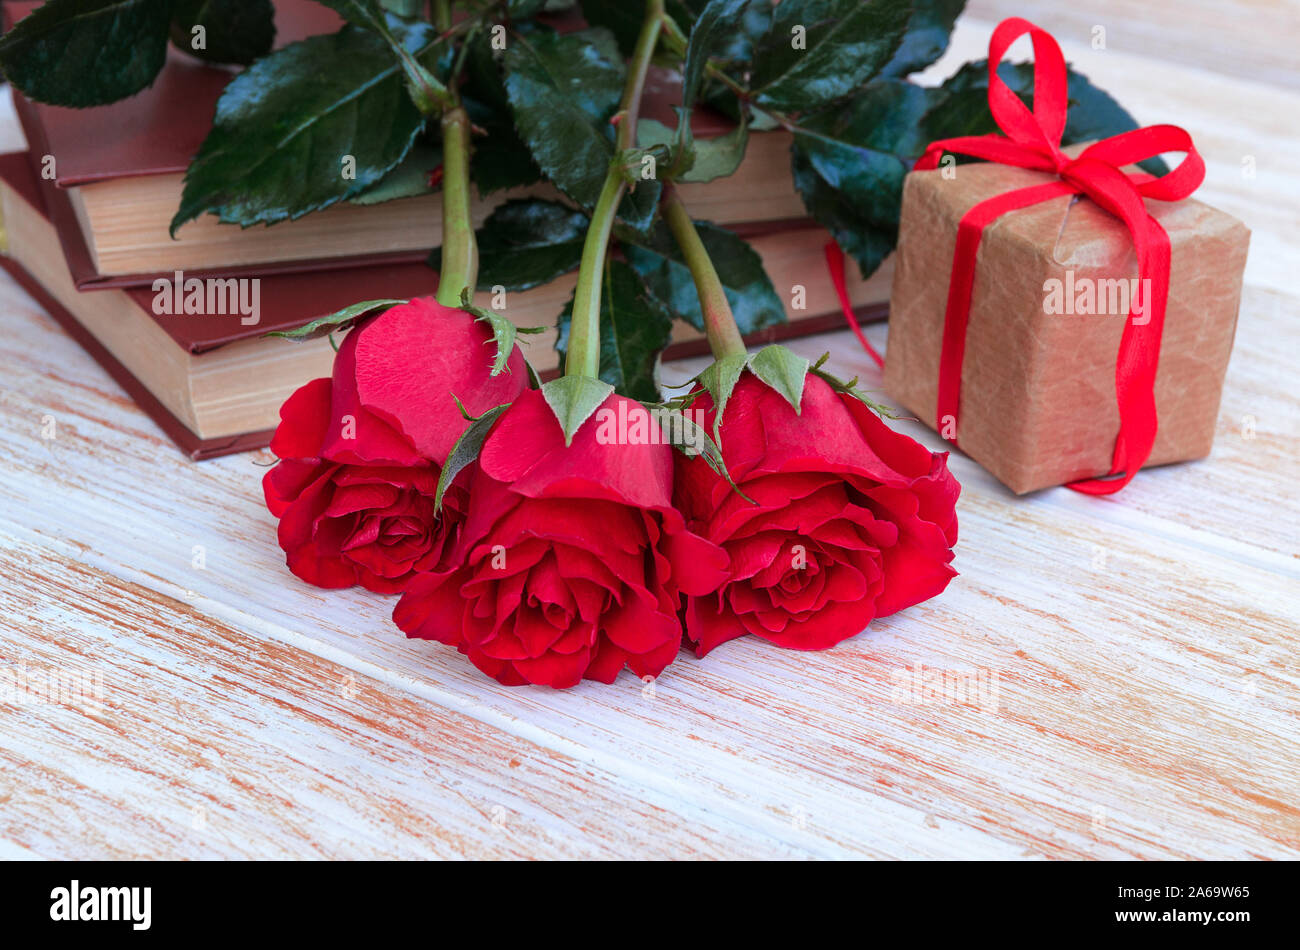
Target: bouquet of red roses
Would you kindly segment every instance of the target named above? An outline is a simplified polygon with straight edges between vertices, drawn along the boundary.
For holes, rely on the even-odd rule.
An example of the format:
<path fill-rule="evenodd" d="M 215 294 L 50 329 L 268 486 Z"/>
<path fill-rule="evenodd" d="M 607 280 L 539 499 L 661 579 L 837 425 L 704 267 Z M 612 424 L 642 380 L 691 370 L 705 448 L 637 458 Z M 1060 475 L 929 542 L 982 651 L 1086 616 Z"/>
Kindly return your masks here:
<path fill-rule="evenodd" d="M 618 394 L 595 374 L 598 310 L 575 318 L 565 377 L 535 387 L 504 320 L 419 298 L 363 320 L 349 331 L 338 351 L 333 378 L 309 382 L 286 402 L 271 448 L 281 461 L 265 475 L 264 488 L 291 571 L 313 584 L 400 594 L 392 619 L 409 636 L 445 642 L 503 684 L 575 685 L 585 677 L 611 683 L 624 666 L 640 677 L 656 677 L 675 658 L 685 636 L 701 656 L 726 641 L 748 633 L 794 649 L 824 649 L 860 632 L 871 620 L 937 595 L 951 579 L 958 487 L 941 456 L 889 428 L 857 392 L 778 345 L 748 356 L 726 308 L 707 307 L 716 359 L 692 393 L 673 402 L 647 405 Z M 701 251 L 692 222 L 679 219 L 687 254 Z"/>

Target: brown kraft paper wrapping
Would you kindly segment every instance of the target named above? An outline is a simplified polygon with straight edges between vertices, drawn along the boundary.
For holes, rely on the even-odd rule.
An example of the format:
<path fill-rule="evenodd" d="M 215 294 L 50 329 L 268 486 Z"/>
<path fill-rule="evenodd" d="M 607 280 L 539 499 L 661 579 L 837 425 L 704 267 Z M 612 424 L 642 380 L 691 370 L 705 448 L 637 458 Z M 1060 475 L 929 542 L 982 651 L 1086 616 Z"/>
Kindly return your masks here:
<path fill-rule="evenodd" d="M 1048 280 L 1061 280 L 1062 299 L 1093 286 L 1096 312 L 1128 299 L 1114 281 L 1122 277 L 1131 289 L 1139 271 L 1131 238 L 1123 223 L 1089 200 L 1065 196 L 1003 215 L 985 229 L 979 249 L 967 336 L 956 436 L 962 450 L 1017 494 L 1109 473 L 1119 423 L 1115 389 L 1116 358 L 1127 312 L 1047 313 Z M 1170 287 L 1155 388 L 1159 429 L 1147 466 L 1205 457 L 1210 451 L 1237 318 L 1250 231 L 1237 219 L 1193 199 L 1178 202 L 1146 201 L 1148 210 L 1169 234 L 1171 249 Z M 1051 180 L 1047 173 L 982 162 L 908 174 L 905 184 L 897 263 L 891 298 L 884 388 L 900 405 L 946 436 L 936 417 L 940 356 L 949 281 L 959 220 L 973 205 L 995 195 Z"/>

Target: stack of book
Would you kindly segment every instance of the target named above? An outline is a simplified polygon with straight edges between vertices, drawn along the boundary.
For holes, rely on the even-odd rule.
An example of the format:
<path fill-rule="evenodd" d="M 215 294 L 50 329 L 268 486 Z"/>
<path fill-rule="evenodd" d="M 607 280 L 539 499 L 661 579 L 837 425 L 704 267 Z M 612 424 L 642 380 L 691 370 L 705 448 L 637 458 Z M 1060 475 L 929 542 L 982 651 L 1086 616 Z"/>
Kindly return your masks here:
<path fill-rule="evenodd" d="M 272 330 L 292 328 L 361 300 L 431 295 L 438 277 L 425 263 L 429 249 L 440 245 L 440 194 L 430 193 L 378 203 L 345 202 L 290 222 L 246 229 L 202 217 L 169 236 L 168 226 L 180 199 L 184 171 L 209 130 L 217 99 L 232 74 L 174 52 L 153 86 L 128 100 L 93 109 L 71 110 L 14 98 L 29 150 L 0 157 L 3 265 L 186 452 L 198 459 L 267 445 L 283 400 L 305 381 L 330 373 L 333 351 L 325 338 L 299 343 L 264 336 Z M 804 286 L 804 308 L 788 312 L 790 323 L 763 332 L 764 341 L 828 329 L 843 321 L 822 255 L 828 236 L 808 218 L 790 178 L 788 132 L 753 133 L 743 165 L 731 178 L 680 189 L 694 216 L 738 230 L 753 244 L 788 307 L 794 285 Z M 509 294 L 505 313 L 520 326 L 553 328 L 527 339 L 526 355 L 544 378 L 558 370 L 553 327 L 577 280 L 572 273 L 541 288 Z M 312 0 L 276 0 L 277 43 L 338 29 L 335 13 Z M 848 279 L 849 299 L 863 320 L 883 317 L 889 294 L 889 265 L 868 280 Z M 526 195 L 559 196 L 545 185 L 480 197 L 473 210 L 478 224 L 503 201 Z M 680 323 L 665 358 L 704 353 L 708 345 L 696 331 Z M 666 83 L 644 112 L 670 122 L 671 84 Z M 4 3 L 5 29 L 39 5 L 35 3 Z M 726 132 L 724 117 L 700 117 L 697 138 Z M 478 305 L 488 308 L 492 295 L 482 293 Z"/>

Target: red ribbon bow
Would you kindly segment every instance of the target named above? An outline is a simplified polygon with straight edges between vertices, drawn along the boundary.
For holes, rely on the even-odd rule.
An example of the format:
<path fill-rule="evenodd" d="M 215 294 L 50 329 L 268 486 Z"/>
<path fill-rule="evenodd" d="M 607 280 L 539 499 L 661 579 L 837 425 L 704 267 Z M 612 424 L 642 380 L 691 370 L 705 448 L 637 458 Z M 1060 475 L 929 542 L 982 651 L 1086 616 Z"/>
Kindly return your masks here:
<path fill-rule="evenodd" d="M 1188 197 L 1203 180 L 1205 167 L 1186 130 L 1170 125 L 1149 126 L 1100 140 L 1072 160 L 1059 149 L 1067 112 L 1067 68 L 1059 45 L 1049 33 L 1021 18 L 1008 18 L 997 26 L 990 41 L 988 99 L 991 113 L 1004 135 L 966 136 L 932 142 L 914 166 L 916 170 L 936 169 L 944 150 L 1005 164 L 1055 173 L 1059 179 L 990 198 L 972 207 L 960 221 L 947 301 L 938 386 L 938 429 L 943 430 L 945 417 L 958 420 L 963 360 L 977 253 L 984 228 L 1003 214 L 1067 194 L 1083 194 L 1123 221 L 1132 237 L 1139 264 L 1139 289 L 1131 310 L 1150 319 L 1126 321 L 1117 356 L 1115 380 L 1120 422 L 1109 476 L 1071 482 L 1068 487 L 1089 494 L 1111 494 L 1124 487 L 1148 459 L 1158 429 L 1154 387 L 1167 300 L 1170 265 L 1170 243 L 1166 231 L 1146 210 L 1143 198 L 1173 201 Z M 996 73 L 1004 54 L 1015 40 L 1028 32 L 1034 47 L 1034 87 L 1032 112 Z M 1177 168 L 1161 177 L 1121 171 L 1122 167 L 1165 152 L 1186 152 L 1186 157 Z M 1141 287 L 1151 291 L 1147 301 Z"/>

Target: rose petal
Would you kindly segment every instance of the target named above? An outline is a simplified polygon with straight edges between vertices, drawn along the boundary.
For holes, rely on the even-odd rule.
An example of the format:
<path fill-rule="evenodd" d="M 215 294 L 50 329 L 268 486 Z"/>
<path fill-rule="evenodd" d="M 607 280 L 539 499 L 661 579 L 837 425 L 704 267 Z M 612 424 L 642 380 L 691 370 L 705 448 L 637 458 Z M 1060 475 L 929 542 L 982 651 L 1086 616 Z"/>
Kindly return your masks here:
<path fill-rule="evenodd" d="M 527 369 L 518 348 L 511 353 L 504 372 L 493 378 L 489 374 L 495 354 L 490 328 L 464 311 L 442 306 L 431 298 L 419 298 L 393 308 L 361 325 L 357 334 L 355 365 L 357 391 L 361 404 L 400 432 L 425 456 L 441 466 L 455 443 L 468 426 L 456 403 L 457 397 L 471 415 L 479 415 L 489 409 L 513 400 L 527 387 Z"/>

